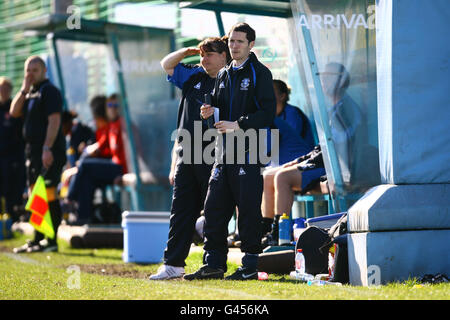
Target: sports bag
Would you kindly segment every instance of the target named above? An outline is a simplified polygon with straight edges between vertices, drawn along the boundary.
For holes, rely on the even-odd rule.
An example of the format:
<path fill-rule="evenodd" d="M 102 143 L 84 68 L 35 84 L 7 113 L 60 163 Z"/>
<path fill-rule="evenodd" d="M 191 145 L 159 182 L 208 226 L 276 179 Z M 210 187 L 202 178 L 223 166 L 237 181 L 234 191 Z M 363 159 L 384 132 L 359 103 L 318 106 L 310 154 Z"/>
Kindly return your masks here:
<path fill-rule="evenodd" d="M 314 275 L 319 274 L 328 273 L 328 251 L 321 252 L 320 248 L 324 245 L 325 242 L 329 240 L 329 236 L 325 229 L 319 228 L 315 226 L 308 226 L 299 237 L 297 241 L 296 248 L 296 253 L 298 249 L 302 249 L 305 260 L 305 272 Z"/>

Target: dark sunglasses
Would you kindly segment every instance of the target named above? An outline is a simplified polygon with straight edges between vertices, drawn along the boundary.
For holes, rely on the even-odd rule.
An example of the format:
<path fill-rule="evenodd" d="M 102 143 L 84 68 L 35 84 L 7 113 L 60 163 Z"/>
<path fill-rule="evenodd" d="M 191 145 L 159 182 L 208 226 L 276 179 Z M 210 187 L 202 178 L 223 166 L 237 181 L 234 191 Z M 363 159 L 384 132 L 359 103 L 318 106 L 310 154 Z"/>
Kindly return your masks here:
<path fill-rule="evenodd" d="M 107 105 L 107 107 L 117 107 L 115 108 L 119 107 L 119 104 L 117 103 L 108 102 Z"/>

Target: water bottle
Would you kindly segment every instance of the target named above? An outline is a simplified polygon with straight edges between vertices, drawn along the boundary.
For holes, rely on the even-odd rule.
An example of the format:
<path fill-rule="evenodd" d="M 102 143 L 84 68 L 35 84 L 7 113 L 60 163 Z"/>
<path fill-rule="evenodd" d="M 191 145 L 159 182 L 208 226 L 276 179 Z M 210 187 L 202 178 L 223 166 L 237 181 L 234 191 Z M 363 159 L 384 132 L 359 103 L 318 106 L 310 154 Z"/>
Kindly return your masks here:
<path fill-rule="evenodd" d="M 305 259 L 303 254 L 302 249 L 297 249 L 297 252 L 295 258 L 295 271 L 299 274 L 305 274 Z"/>
<path fill-rule="evenodd" d="M 67 149 L 66 153 L 67 159 L 69 163 L 72 167 L 76 165 L 76 155 L 75 149 L 71 146 Z"/>
<path fill-rule="evenodd" d="M 298 218 L 294 220 L 296 221 L 295 222 L 293 226 L 293 234 L 294 242 L 296 243 L 301 234 L 305 229 L 305 219 L 303 218 Z"/>
<path fill-rule="evenodd" d="M 279 218 L 279 237 L 278 244 L 281 245 L 285 244 L 289 244 L 291 240 L 290 231 L 290 221 L 289 217 L 286 213 L 282 213 L 284 214 Z"/>
<path fill-rule="evenodd" d="M 342 284 L 338 282 L 333 282 L 322 280 L 311 280 L 307 282 L 308 287 L 309 286 L 323 286 L 327 285 L 342 286 Z"/>
<path fill-rule="evenodd" d="M 293 279 L 298 280 L 303 282 L 307 282 L 315 279 L 313 275 L 305 273 L 303 274 L 301 274 L 296 271 L 292 271 L 290 274 L 290 277 Z"/>

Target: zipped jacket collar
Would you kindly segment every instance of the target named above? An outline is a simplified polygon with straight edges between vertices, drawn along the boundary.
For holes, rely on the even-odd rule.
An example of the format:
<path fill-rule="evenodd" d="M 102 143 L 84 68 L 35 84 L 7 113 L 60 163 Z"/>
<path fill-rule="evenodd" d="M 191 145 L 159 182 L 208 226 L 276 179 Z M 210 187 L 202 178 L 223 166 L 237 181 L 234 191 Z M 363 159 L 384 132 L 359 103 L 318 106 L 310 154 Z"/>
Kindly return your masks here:
<path fill-rule="evenodd" d="M 258 61 L 255 54 L 252 52 L 250 52 L 249 57 L 244 64 L 237 69 L 238 70 L 233 70 L 233 61 L 230 62 L 225 68 L 225 69 L 228 74 L 231 70 L 231 72 L 236 71 L 242 70 L 242 69 L 246 68 L 249 64 L 250 63 Z"/>

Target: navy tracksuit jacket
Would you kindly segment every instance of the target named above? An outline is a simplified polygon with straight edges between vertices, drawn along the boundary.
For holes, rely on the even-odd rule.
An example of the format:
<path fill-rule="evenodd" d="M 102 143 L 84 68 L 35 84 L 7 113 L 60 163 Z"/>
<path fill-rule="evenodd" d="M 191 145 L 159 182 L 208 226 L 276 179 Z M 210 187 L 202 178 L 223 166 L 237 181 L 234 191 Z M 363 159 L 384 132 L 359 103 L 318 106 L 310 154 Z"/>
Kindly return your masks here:
<path fill-rule="evenodd" d="M 205 253 L 204 260 L 210 267 L 221 268 L 226 271 L 228 224 L 237 205 L 239 211 L 238 220 L 238 227 L 241 240 L 241 251 L 250 254 L 257 254 L 261 252 L 261 204 L 263 188 L 263 179 L 261 173 L 261 164 L 259 160 L 257 164 L 249 164 L 247 159 L 245 164 L 227 163 L 226 156 L 227 150 L 224 142 L 222 163 L 216 161 L 211 174 L 205 206 Z M 212 100 L 212 105 L 219 108 L 220 112 L 219 116 L 220 120 L 237 121 L 241 130 L 270 128 L 275 116 L 276 106 L 272 75 L 269 69 L 259 62 L 254 54 L 250 53 L 249 59 L 238 69 L 233 68 L 232 63 L 220 71 L 216 80 Z M 245 256 L 242 263 L 245 267 Z M 225 141 L 228 134 L 224 134 Z M 236 143 L 234 151 L 236 155 Z"/>

